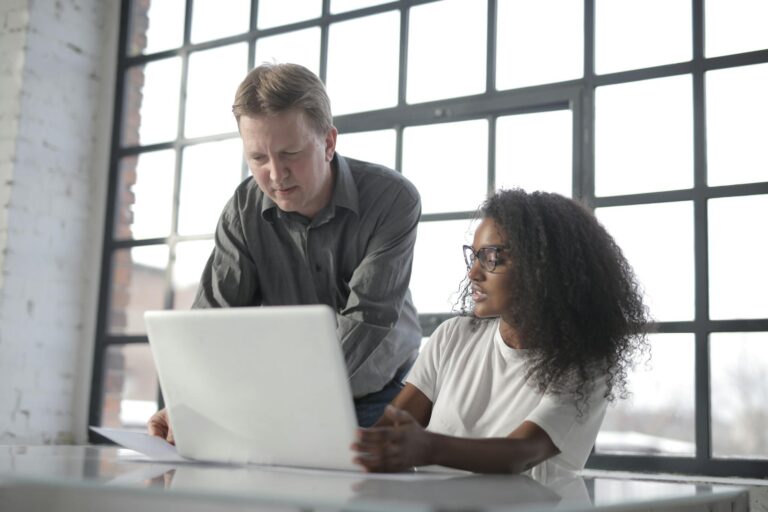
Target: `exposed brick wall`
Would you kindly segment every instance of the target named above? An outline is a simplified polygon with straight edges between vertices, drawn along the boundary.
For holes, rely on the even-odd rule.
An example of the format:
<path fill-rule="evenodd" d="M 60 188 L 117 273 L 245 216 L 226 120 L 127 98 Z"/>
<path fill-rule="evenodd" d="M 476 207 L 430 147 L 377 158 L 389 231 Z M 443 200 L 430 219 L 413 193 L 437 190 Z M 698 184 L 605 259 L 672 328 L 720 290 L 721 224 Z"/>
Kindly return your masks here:
<path fill-rule="evenodd" d="M 61 0 L 44 2 L 4 0 L 0 7 L 0 444 L 68 442 L 85 438 L 85 421 L 104 210 L 116 40 L 119 10 L 119 0 Z"/>

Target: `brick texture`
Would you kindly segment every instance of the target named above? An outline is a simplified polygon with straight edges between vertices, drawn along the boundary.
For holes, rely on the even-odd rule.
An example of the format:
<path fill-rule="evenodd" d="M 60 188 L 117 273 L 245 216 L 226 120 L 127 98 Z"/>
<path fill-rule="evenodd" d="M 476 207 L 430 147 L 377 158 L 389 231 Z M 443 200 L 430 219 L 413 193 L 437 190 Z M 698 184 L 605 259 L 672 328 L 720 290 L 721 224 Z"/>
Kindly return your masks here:
<path fill-rule="evenodd" d="M 93 328 L 104 211 L 112 93 L 114 85 L 115 45 L 119 11 L 118 0 L 60 0 L 45 2 L 2 0 L 0 12 L 0 444 L 58 443 L 83 440 L 93 335 Z"/>

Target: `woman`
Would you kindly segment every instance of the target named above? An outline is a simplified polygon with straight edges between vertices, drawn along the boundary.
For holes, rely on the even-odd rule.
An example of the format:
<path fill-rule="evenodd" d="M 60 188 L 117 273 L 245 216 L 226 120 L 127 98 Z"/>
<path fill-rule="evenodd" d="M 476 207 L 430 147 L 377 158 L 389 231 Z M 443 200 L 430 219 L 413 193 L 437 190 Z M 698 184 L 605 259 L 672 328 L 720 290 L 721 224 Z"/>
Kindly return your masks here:
<path fill-rule="evenodd" d="M 574 201 L 555 194 L 517 190 L 500 191 L 484 203 L 472 246 L 464 246 L 468 275 L 460 303 L 463 315 L 440 324 L 423 349 L 402 390 L 373 428 L 358 430 L 355 461 L 369 471 L 398 471 L 417 466 L 436 464 L 477 472 L 523 472 L 535 467 L 537 477 L 556 469 L 582 470 L 600 428 L 607 402 L 626 395 L 626 377 L 636 351 L 648 351 L 644 332 L 648 319 L 634 275 L 616 243 L 590 212 Z"/>

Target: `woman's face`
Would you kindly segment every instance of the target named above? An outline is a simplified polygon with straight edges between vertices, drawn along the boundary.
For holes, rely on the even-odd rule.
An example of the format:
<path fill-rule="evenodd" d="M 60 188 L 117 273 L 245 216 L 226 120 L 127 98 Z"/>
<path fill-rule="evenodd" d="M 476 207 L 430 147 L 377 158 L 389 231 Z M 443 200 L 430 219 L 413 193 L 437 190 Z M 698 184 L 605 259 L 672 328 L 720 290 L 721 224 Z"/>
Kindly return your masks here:
<path fill-rule="evenodd" d="M 471 282 L 471 290 L 474 303 L 474 314 L 478 317 L 483 318 L 499 316 L 508 309 L 509 303 L 508 273 L 511 267 L 507 251 L 503 249 L 495 251 L 491 248 L 499 248 L 504 247 L 505 243 L 499 232 L 496 224 L 491 218 L 485 218 L 476 229 L 473 241 L 472 250 L 476 255 L 482 253 L 484 249 L 489 261 L 496 252 L 496 266 L 491 272 L 482 266 L 480 257 L 475 256 L 474 261 L 468 271 L 468 277 Z"/>

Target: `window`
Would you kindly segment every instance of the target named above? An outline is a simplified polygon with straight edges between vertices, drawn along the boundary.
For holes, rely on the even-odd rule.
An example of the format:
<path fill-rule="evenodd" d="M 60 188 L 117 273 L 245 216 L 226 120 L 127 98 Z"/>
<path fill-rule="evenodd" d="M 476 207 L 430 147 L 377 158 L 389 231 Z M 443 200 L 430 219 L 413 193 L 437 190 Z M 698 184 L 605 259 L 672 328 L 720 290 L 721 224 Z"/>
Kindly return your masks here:
<path fill-rule="evenodd" d="M 764 3 L 750 0 L 584 0 L 487 0 L 304 0 L 290 3 L 274 0 L 216 2 L 209 0 L 124 1 L 110 183 L 90 417 L 91 424 L 141 427 L 160 399 L 141 316 L 148 309 L 188 308 L 211 247 L 218 213 L 246 172 L 230 107 L 235 88 L 248 69 L 263 61 L 296 61 L 317 72 L 327 84 L 340 134 L 337 147 L 341 154 L 375 161 L 399 170 L 418 187 L 424 200 L 411 285 L 425 337 L 453 311 L 465 272 L 460 246 L 471 239 L 477 206 L 492 190 L 515 186 L 559 192 L 587 203 L 613 235 L 637 271 L 657 328 L 651 338 L 653 358 L 630 374 L 632 398 L 610 408 L 589 465 L 598 468 L 762 477 L 768 473 L 768 427 L 761 390 L 768 366 L 768 309 L 765 302 L 768 201 L 768 108 L 768 39 L 761 23 L 766 14 Z"/>

